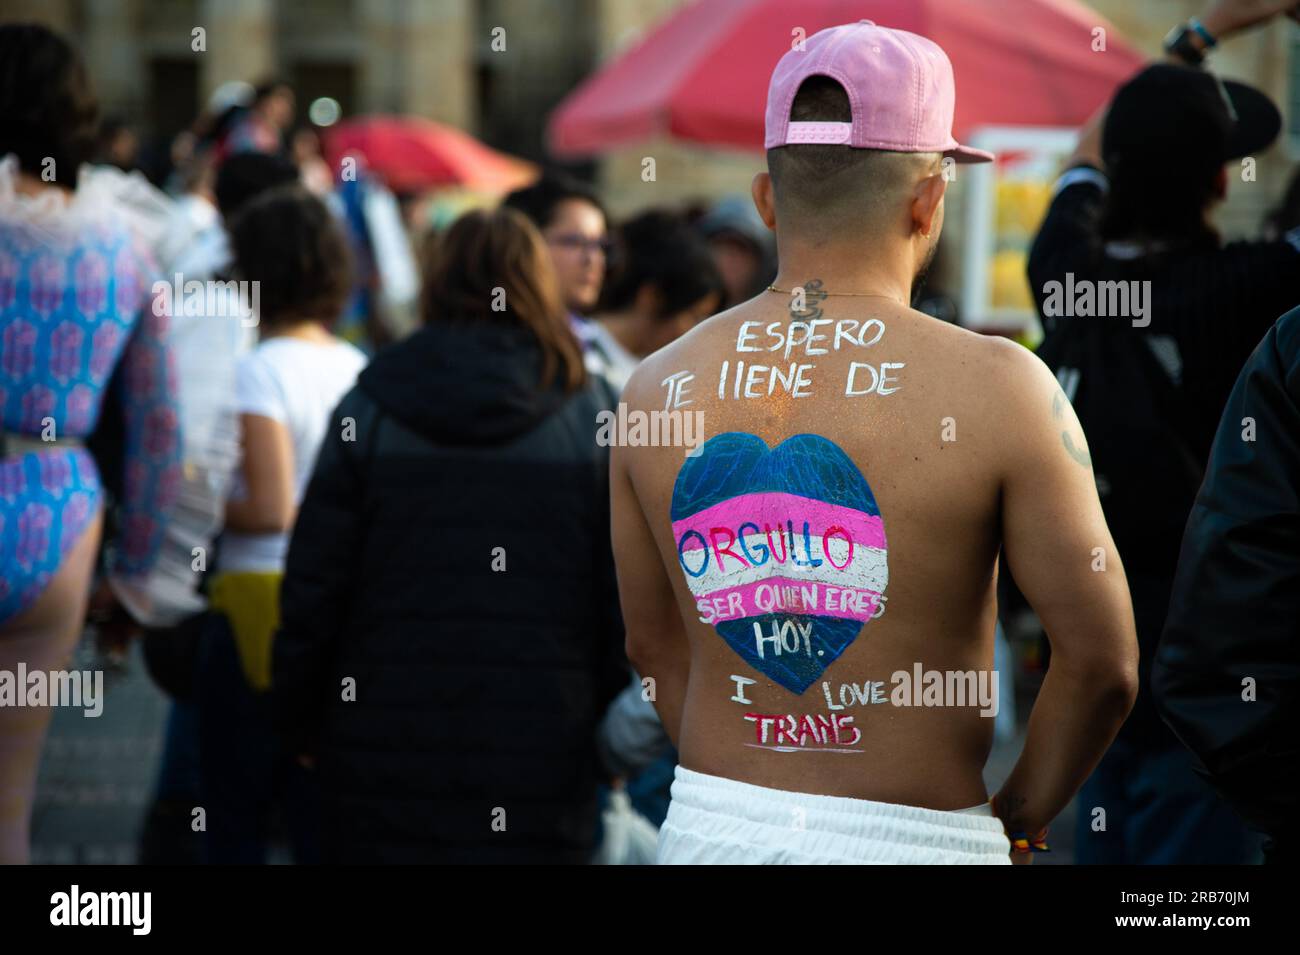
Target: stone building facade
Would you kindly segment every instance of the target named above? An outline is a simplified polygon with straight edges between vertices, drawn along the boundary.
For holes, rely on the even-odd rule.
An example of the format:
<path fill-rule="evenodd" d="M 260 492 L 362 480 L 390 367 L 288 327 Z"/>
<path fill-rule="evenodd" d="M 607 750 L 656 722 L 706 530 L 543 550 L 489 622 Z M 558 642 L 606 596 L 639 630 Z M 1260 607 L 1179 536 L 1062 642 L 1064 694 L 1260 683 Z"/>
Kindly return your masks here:
<path fill-rule="evenodd" d="M 431 117 L 467 129 L 497 148 L 545 162 L 544 129 L 549 110 L 589 72 L 632 42 L 685 0 L 2 0 L 0 20 L 37 19 L 71 36 L 82 48 L 108 114 L 122 117 L 156 138 L 169 135 L 187 123 L 206 99 L 223 81 L 283 76 L 298 88 L 300 108 L 316 96 L 333 96 L 345 113 L 404 112 Z M 1264 88 L 1286 111 L 1289 134 L 1258 163 L 1256 181 L 1236 183 L 1219 219 L 1228 234 L 1247 234 L 1281 195 L 1300 150 L 1300 30 L 1285 24 L 1235 39 L 1215 55 L 1216 70 Z M 578 172 L 595 175 L 613 210 L 623 213 L 657 203 L 745 191 L 761 156 L 688 146 L 664 140 L 615 151 Z M 1156 57 L 1168 27 L 1202 9 L 1202 0 L 1092 0 L 1092 6 L 1131 42 Z M 643 157 L 656 158 L 656 181 L 642 181 Z M 197 29 L 203 30 L 203 50 L 194 50 Z"/>

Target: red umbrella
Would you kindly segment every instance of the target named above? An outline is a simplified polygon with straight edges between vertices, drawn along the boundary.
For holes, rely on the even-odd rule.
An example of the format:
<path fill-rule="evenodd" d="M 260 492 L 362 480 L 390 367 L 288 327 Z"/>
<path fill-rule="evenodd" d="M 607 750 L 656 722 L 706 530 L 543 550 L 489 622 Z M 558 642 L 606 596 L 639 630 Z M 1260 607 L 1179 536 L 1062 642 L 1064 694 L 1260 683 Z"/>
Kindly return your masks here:
<path fill-rule="evenodd" d="M 799 0 L 698 0 L 679 9 L 632 48 L 612 60 L 571 93 L 553 113 L 548 130 L 551 150 L 563 157 L 587 156 L 663 134 L 685 141 L 761 150 L 767 85 L 775 64 L 798 37 L 797 28 L 809 37 L 822 28 L 863 19 L 927 36 L 944 48 L 953 64 L 957 87 L 955 134 L 961 140 L 982 125 L 1073 126 L 1081 125 L 1114 89 L 1143 65 L 1146 59 L 1122 42 L 1107 22 L 1076 0 Z M 1105 51 L 1093 51 L 1095 29 L 1105 28 Z"/>
<path fill-rule="evenodd" d="M 342 158 L 349 155 L 362 157 L 366 167 L 379 175 L 393 192 L 421 192 L 436 186 L 458 186 L 482 192 L 502 193 L 534 181 L 539 173 L 533 164 L 496 151 L 458 129 L 418 117 L 400 116 L 373 116 L 342 123 L 325 131 L 324 151 L 333 169 Z"/>

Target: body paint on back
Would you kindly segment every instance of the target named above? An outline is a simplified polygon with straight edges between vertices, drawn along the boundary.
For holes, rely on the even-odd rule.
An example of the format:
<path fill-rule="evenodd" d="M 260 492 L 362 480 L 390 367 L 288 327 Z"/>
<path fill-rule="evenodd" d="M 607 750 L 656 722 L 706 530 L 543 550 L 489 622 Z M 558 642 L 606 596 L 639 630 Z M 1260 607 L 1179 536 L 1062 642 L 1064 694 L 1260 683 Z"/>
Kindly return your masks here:
<path fill-rule="evenodd" d="M 792 693 L 802 694 L 854 641 L 867 621 L 878 614 L 888 578 L 886 531 L 870 486 L 844 450 L 820 435 L 797 434 L 771 449 L 756 435 L 730 431 L 712 438 L 681 467 L 674 487 L 671 514 L 679 564 L 701 616 L 744 661 Z"/>

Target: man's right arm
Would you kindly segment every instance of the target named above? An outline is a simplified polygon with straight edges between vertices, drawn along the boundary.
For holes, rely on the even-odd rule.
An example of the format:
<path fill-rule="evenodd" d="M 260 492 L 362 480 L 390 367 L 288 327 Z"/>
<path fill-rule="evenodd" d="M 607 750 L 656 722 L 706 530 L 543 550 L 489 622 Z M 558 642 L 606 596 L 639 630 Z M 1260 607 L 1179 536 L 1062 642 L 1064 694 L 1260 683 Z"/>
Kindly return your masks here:
<path fill-rule="evenodd" d="M 1047 367 L 1028 351 L 1007 342 L 998 357 L 998 379 L 1010 382 L 1005 418 L 1015 425 L 1008 431 L 1002 490 L 1002 533 L 1009 569 L 1045 628 L 1052 650 L 1050 666 L 1032 711 L 1022 756 L 996 798 L 998 813 L 1009 831 L 1039 832 L 1065 807 L 1107 750 L 1136 699 L 1138 650 L 1134 619 L 1124 570 L 1102 513 L 1086 441 L 1072 407 Z"/>

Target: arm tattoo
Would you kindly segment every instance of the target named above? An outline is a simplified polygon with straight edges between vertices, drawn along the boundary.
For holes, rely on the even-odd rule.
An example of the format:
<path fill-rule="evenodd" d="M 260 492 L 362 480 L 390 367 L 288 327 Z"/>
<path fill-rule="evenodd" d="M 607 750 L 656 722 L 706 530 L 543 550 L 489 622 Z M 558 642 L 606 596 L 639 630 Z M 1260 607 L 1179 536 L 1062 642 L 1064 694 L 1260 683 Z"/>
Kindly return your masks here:
<path fill-rule="evenodd" d="M 1076 447 L 1068 432 L 1062 432 L 1062 438 L 1065 449 L 1076 462 L 1085 468 L 1090 468 L 1092 465 L 1091 457 L 1087 451 Z"/>
<path fill-rule="evenodd" d="M 1091 468 L 1092 462 L 1090 455 L 1087 450 L 1077 447 L 1068 431 L 1062 430 L 1061 435 L 1063 445 L 1072 459 L 1085 468 Z M 1052 410 L 1053 418 L 1059 421 L 1063 418 L 1065 405 L 1067 401 L 1062 391 L 1058 389 L 1053 396 Z"/>

